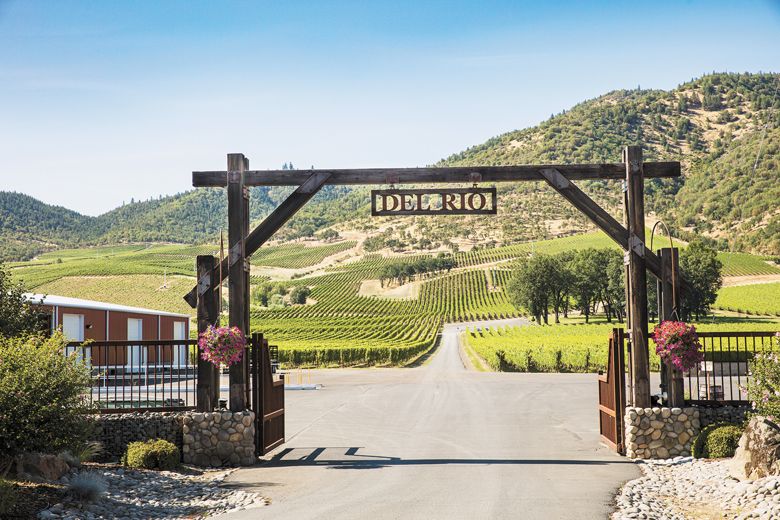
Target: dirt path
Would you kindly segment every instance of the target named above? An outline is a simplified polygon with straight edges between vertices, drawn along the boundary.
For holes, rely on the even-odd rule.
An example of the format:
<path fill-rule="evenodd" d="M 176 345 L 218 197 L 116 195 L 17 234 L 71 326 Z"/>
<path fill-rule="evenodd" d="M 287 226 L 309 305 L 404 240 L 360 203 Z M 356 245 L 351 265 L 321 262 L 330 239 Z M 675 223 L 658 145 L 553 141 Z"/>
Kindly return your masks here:
<path fill-rule="evenodd" d="M 764 275 L 742 276 L 735 276 L 723 277 L 723 287 L 740 286 L 780 282 L 780 274 L 776 274 L 774 275 Z"/>

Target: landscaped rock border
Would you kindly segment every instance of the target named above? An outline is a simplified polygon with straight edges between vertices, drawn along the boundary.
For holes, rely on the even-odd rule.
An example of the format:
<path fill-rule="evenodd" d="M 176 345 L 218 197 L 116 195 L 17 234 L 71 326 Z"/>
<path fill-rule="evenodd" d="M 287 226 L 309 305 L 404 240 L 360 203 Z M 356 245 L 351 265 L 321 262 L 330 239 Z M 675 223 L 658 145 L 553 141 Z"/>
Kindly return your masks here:
<path fill-rule="evenodd" d="M 627 482 L 615 499 L 616 510 L 611 518 L 615 520 L 634 519 L 656 519 L 683 520 L 695 518 L 725 518 L 741 520 L 750 518 L 768 520 L 780 518 L 780 476 L 773 476 L 751 481 L 739 481 L 729 476 L 729 460 L 706 460 L 681 457 L 663 461 L 642 461 L 639 466 L 643 474 L 641 478 Z"/>
<path fill-rule="evenodd" d="M 114 519 L 140 520 L 153 519 L 197 519 L 266 506 L 267 500 L 253 491 L 224 486 L 224 480 L 233 470 L 206 471 L 202 472 L 187 470 L 176 472 L 133 469 L 110 465 L 90 465 L 75 470 L 60 479 L 59 483 L 67 486 L 78 476 L 89 475 L 91 480 L 103 481 L 107 488 L 94 502 L 80 501 L 74 496 L 65 494 L 60 502 L 39 513 L 38 518 L 43 519 L 83 520 Z"/>
<path fill-rule="evenodd" d="M 183 441 L 182 454 L 184 462 L 203 467 L 246 466 L 256 464 L 254 437 L 255 437 L 254 412 L 246 410 L 242 412 L 219 411 L 188 414 L 183 418 Z"/>
<path fill-rule="evenodd" d="M 116 460 L 122 456 L 128 444 L 132 442 L 159 438 L 167 440 L 179 447 L 185 464 L 191 464 L 203 467 L 226 467 L 251 465 L 256 462 L 254 441 L 255 433 L 254 412 L 248 410 L 241 412 L 231 412 L 224 409 L 212 412 L 155 412 L 96 415 L 91 418 L 95 426 L 92 438 L 101 442 L 104 447 L 104 458 Z"/>

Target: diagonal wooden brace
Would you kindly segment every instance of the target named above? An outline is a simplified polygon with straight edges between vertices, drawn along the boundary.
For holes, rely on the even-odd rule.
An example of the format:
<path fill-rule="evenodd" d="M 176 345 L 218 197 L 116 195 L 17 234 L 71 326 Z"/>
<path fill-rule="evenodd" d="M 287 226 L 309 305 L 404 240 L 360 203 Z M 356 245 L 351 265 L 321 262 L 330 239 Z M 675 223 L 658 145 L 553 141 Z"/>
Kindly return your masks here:
<path fill-rule="evenodd" d="M 309 176 L 307 180 L 294 191 L 245 238 L 245 254 L 248 258 L 256 251 L 321 189 L 330 176 L 330 172 L 315 172 Z M 222 279 L 220 279 L 220 272 L 219 265 L 213 272 L 208 282 L 202 278 L 198 281 L 198 285 L 184 296 L 185 301 L 194 309 L 197 304 L 198 286 L 203 285 L 208 288 L 214 287 L 227 277 L 229 271 L 231 254 L 222 261 Z"/>
<path fill-rule="evenodd" d="M 647 248 L 639 240 L 630 240 L 628 230 L 573 183 L 556 169 L 552 168 L 544 168 L 539 171 L 548 184 L 593 222 L 622 248 L 624 252 L 634 249 L 637 253 L 642 249 L 647 268 L 657 279 L 662 279 L 661 262 L 658 256 Z M 681 279 L 681 285 L 684 291 L 687 286 L 685 280 Z"/>

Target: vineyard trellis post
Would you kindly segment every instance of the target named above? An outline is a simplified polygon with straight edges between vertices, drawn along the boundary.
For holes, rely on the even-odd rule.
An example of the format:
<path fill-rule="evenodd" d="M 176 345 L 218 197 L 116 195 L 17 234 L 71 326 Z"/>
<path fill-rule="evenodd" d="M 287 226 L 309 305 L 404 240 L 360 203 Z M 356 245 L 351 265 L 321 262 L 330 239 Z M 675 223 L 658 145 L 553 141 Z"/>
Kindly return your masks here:
<path fill-rule="evenodd" d="M 680 177 L 680 162 L 643 162 L 640 146 L 625 147 L 622 163 L 559 165 L 536 165 L 355 169 L 295 170 L 248 170 L 248 161 L 243 154 L 228 154 L 228 171 L 211 171 L 193 172 L 193 186 L 198 187 L 228 187 L 229 253 L 220 266 L 212 271 L 206 284 L 213 288 L 229 275 L 230 299 L 230 323 L 249 333 L 249 275 L 247 259 L 279 229 L 325 185 L 359 185 L 453 183 L 475 184 L 490 182 L 545 181 L 584 214 L 620 246 L 626 253 L 628 275 L 627 304 L 632 335 L 632 401 L 635 406 L 650 406 L 646 269 L 658 278 L 662 278 L 660 258 L 644 245 L 644 178 Z M 623 180 L 626 188 L 626 226 L 620 223 L 574 184 L 578 180 Z M 298 187 L 250 233 L 248 223 L 248 186 L 291 186 Z M 242 410 L 247 404 L 246 366 L 242 363 L 230 369 L 230 410 Z M 192 307 L 196 307 L 203 276 L 199 275 L 198 283 L 184 298 Z M 686 288 L 685 281 L 680 277 L 682 291 Z"/>

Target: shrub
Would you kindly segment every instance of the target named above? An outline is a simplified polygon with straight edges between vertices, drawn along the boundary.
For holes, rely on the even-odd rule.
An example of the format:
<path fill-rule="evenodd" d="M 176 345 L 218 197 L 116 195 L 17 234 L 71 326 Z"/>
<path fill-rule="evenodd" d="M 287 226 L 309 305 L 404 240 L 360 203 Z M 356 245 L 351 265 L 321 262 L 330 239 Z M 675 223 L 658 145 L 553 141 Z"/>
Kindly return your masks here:
<path fill-rule="evenodd" d="M 15 485 L 6 479 L 0 478 L 0 517 L 4 517 L 9 514 L 16 504 L 17 500 L 17 495 Z"/>
<path fill-rule="evenodd" d="M 304 286 L 295 287 L 291 292 L 290 297 L 291 303 L 296 304 L 306 304 L 307 300 L 311 293 L 311 288 Z"/>
<path fill-rule="evenodd" d="M 736 450 L 743 431 L 742 427 L 732 424 L 721 424 L 706 425 L 696 437 L 693 442 L 692 449 L 692 454 L 694 458 L 719 458 L 732 457 Z"/>
<path fill-rule="evenodd" d="M 177 468 L 180 463 L 180 455 L 178 447 L 169 441 L 158 439 L 152 440 L 133 442 L 129 444 L 125 453 L 122 459 L 122 463 L 126 466 L 136 468 L 150 469 L 171 470 Z"/>
<path fill-rule="evenodd" d="M 105 450 L 102 442 L 98 441 L 87 441 L 76 453 L 76 457 L 80 463 L 93 461 L 100 457 L 104 454 Z"/>
<path fill-rule="evenodd" d="M 757 414 L 773 417 L 780 417 L 780 391 L 776 390 L 780 387 L 780 357 L 776 351 L 768 351 L 755 354 L 749 364 L 751 378 L 748 384 L 748 395 Z M 780 347 L 780 332 L 774 336 L 775 347 Z"/>
<path fill-rule="evenodd" d="M 82 472 L 71 479 L 67 487 L 67 493 L 72 497 L 82 502 L 93 502 L 102 496 L 106 491 L 108 486 L 106 480 L 100 475 L 89 472 Z"/>
<path fill-rule="evenodd" d="M 42 452 L 53 453 L 83 445 L 89 433 L 89 426 L 85 416 L 90 408 L 82 395 L 89 390 L 90 379 L 88 367 L 74 355 L 67 356 L 63 353 L 66 341 L 60 333 L 48 338 L 33 336 L 10 338 L 0 338 L 0 464 L 23 452 Z"/>

